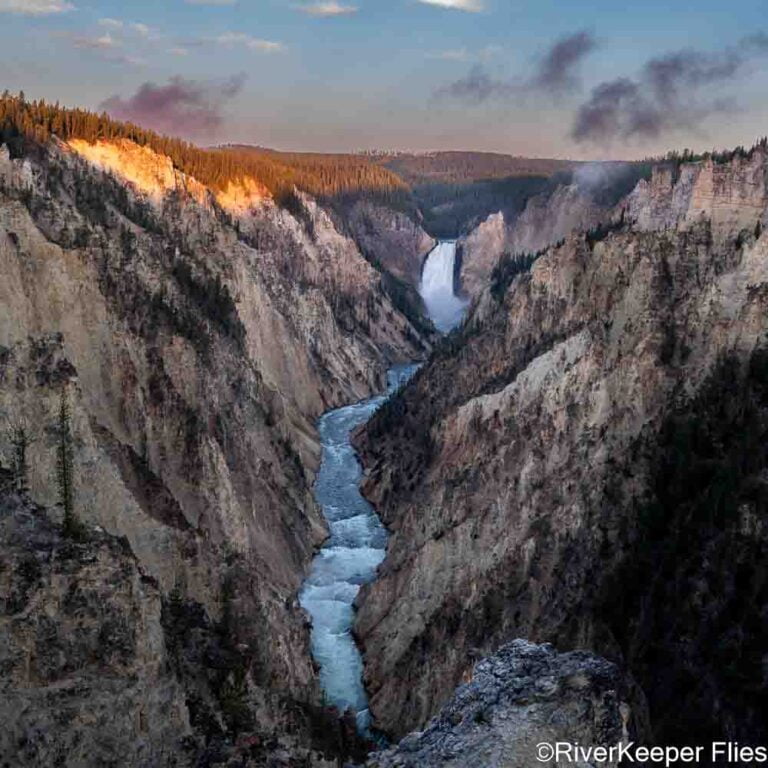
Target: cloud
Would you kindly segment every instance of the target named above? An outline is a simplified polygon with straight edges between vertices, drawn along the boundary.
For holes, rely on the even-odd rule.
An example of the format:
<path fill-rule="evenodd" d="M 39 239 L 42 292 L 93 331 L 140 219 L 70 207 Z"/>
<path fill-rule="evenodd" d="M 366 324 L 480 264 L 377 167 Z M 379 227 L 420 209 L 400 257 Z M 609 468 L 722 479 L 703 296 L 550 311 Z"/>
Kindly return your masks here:
<path fill-rule="evenodd" d="M 564 93 L 579 89 L 578 66 L 596 48 L 597 43 L 592 34 L 586 31 L 580 31 L 558 39 L 543 53 L 534 70 L 529 76 L 511 80 L 502 80 L 491 77 L 483 67 L 477 64 L 471 69 L 468 75 L 438 90 L 437 95 L 441 97 L 448 97 L 475 104 L 494 99 L 524 98 L 532 94 L 546 94 L 559 97 Z"/>
<path fill-rule="evenodd" d="M 140 37 L 147 39 L 151 36 L 156 37 L 152 28 L 144 23 L 134 22 L 129 23 L 119 19 L 107 17 L 98 20 L 98 25 L 119 34 L 124 34 L 126 31 L 131 32 Z"/>
<path fill-rule="evenodd" d="M 0 13 L 4 12 L 17 14 L 37 16 L 56 14 L 74 10 L 76 6 L 64 0 L 0 0 Z"/>
<path fill-rule="evenodd" d="M 768 52 L 768 33 L 764 32 L 759 32 L 746 37 L 742 41 L 742 45 L 748 49 L 758 52 Z"/>
<path fill-rule="evenodd" d="M 587 31 L 580 31 L 573 34 L 562 37 L 555 42 L 544 55 L 539 63 L 537 70 L 528 85 L 532 88 L 539 88 L 557 95 L 580 86 L 575 71 L 579 65 L 597 46 L 597 42 L 592 34 Z"/>
<path fill-rule="evenodd" d="M 218 83 L 192 81 L 179 76 L 171 78 L 165 86 L 146 81 L 139 87 L 135 94 L 127 98 L 114 95 L 99 106 L 117 119 L 133 122 L 160 132 L 174 135 L 183 134 L 191 138 L 210 139 L 217 133 L 223 123 L 223 111 L 225 104 L 240 92 L 246 77 L 240 74 Z"/>
<path fill-rule="evenodd" d="M 238 33 L 228 32 L 211 39 L 211 41 L 218 44 L 227 46 L 242 45 L 249 49 L 266 53 L 276 53 L 284 51 L 285 47 L 282 43 L 253 37 L 243 33 Z"/>
<path fill-rule="evenodd" d="M 466 48 L 450 49 L 440 51 L 428 52 L 425 55 L 426 58 L 435 60 L 461 62 L 474 62 L 488 60 L 496 57 L 504 51 L 501 47 L 493 45 L 488 45 L 476 51 L 471 51 Z"/>
<path fill-rule="evenodd" d="M 110 50 L 121 47 L 122 43 L 108 32 L 99 36 L 77 36 L 73 38 L 73 43 L 77 48 L 99 50 Z"/>
<path fill-rule="evenodd" d="M 472 60 L 472 56 L 466 48 L 456 49 L 440 51 L 426 54 L 427 58 L 445 61 L 467 62 Z"/>
<path fill-rule="evenodd" d="M 142 23 L 136 22 L 130 23 L 130 28 L 136 33 L 142 37 L 148 37 L 152 31 L 148 25 Z"/>
<path fill-rule="evenodd" d="M 175 46 L 168 49 L 168 53 L 177 56 L 183 57 L 188 55 L 190 51 L 186 48 L 181 46 Z"/>
<path fill-rule="evenodd" d="M 317 2 L 307 5 L 297 6 L 297 9 L 308 15 L 318 17 L 332 17 L 355 14 L 358 10 L 357 6 L 340 4 L 334 0 L 327 2 Z"/>
<path fill-rule="evenodd" d="M 192 5 L 203 6 L 228 6 L 236 4 L 237 0 L 185 0 L 186 4 Z"/>
<path fill-rule="evenodd" d="M 504 81 L 492 78 L 481 65 L 475 65 L 465 77 L 461 78 L 438 90 L 436 94 L 439 97 L 447 97 L 474 104 L 479 104 L 493 98 L 506 98 L 518 91 L 517 87 Z"/>
<path fill-rule="evenodd" d="M 576 113 L 571 131 L 572 138 L 579 142 L 608 143 L 619 139 L 645 141 L 682 128 L 699 128 L 702 122 L 713 114 L 731 108 L 719 89 L 736 80 L 755 56 L 768 52 L 768 36 L 759 33 L 742 39 L 738 47 L 715 52 L 704 52 L 686 49 L 649 59 L 635 78 L 620 77 L 598 84 Z"/>
<path fill-rule="evenodd" d="M 465 11 L 470 12 L 479 12 L 483 10 L 484 6 L 482 0 L 419 0 L 421 3 L 445 8 Z"/>

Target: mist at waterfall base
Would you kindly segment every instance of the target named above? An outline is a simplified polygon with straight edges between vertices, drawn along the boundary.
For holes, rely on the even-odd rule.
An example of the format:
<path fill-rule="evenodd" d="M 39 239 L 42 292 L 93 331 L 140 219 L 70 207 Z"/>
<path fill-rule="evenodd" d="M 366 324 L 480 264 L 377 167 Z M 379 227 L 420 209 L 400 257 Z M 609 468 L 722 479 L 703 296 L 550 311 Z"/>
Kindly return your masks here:
<path fill-rule="evenodd" d="M 439 243 L 429 254 L 423 268 L 419 291 L 429 315 L 437 329 L 446 334 L 461 322 L 468 303 L 454 294 L 454 276 L 456 253 L 456 241 L 445 241 Z"/>
<path fill-rule="evenodd" d="M 328 523 L 331 535 L 314 559 L 310 573 L 299 595 L 300 604 L 312 617 L 311 641 L 313 657 L 320 667 L 320 683 L 327 702 L 343 711 L 351 708 L 356 714 L 358 730 L 367 735 L 370 724 L 367 697 L 362 681 L 363 669 L 362 659 L 351 632 L 354 616 L 353 602 L 361 586 L 373 580 L 377 567 L 384 558 L 388 534 L 372 507 L 361 494 L 359 488 L 362 470 L 350 440 L 351 431 L 367 421 L 386 399 L 411 377 L 418 366 L 406 365 L 389 369 L 387 393 L 362 402 L 328 412 L 319 419 L 318 428 L 322 446 L 321 464 L 313 492 Z"/>

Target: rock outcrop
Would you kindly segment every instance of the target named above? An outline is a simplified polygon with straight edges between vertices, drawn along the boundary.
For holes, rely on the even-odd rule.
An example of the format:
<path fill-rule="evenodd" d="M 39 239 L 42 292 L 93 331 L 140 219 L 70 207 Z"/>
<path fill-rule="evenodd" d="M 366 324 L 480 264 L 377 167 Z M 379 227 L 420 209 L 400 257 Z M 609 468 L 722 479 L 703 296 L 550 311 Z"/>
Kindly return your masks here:
<path fill-rule="evenodd" d="M 281 710 L 274 701 L 269 709 L 278 719 L 260 719 L 267 709 L 263 692 L 239 671 L 244 657 L 221 627 L 210 623 L 201 607 L 186 603 L 177 595 L 164 597 L 158 583 L 144 574 L 126 540 L 109 536 L 102 529 L 84 526 L 76 540 L 62 535 L 60 514 L 37 506 L 24 497 L 1 489 L 0 494 L 0 670 L 0 714 L 3 720 L 0 748 L 3 763 L 21 768 L 58 765 L 85 768 L 100 764 L 150 768 L 161 766 L 272 766 L 301 765 L 326 768 L 337 764 L 332 747 L 343 743 L 343 730 L 318 708 L 314 713 L 286 702 Z M 313 729 L 326 728 L 325 741 L 311 738 Z M 9 477 L 0 471 L 0 485 L 5 486 Z M 224 737 L 227 732 L 239 733 L 237 740 Z"/>
<path fill-rule="evenodd" d="M 488 284 L 491 274 L 503 253 L 514 254 L 535 253 L 561 240 L 574 230 L 587 230 L 609 216 L 608 209 L 596 203 L 588 193 L 575 184 L 558 186 L 553 192 L 545 192 L 531 198 L 519 215 L 506 217 L 502 211 L 492 214 L 459 241 L 458 250 L 461 261 L 460 286 L 470 296 L 477 297 Z"/>
<path fill-rule="evenodd" d="M 623 199 L 634 189 L 638 193 L 645 189 L 650 182 L 653 167 L 647 162 L 631 163 L 598 162 L 584 164 L 575 168 L 565 177 L 561 175 L 550 179 L 544 191 L 530 197 L 519 212 L 514 210 L 494 212 L 460 239 L 458 249 L 461 261 L 461 288 L 472 297 L 478 296 L 487 285 L 494 268 L 503 254 L 514 255 L 535 254 L 561 241 L 574 231 L 588 232 L 619 217 L 629 204 Z"/>
<path fill-rule="evenodd" d="M 414 288 L 418 288 L 424 259 L 436 243 L 435 239 L 428 235 L 416 221 L 404 213 L 367 202 L 361 201 L 353 206 L 346 217 L 346 221 L 360 248 L 369 258 L 385 267 L 387 271 Z"/>
<path fill-rule="evenodd" d="M 470 680 L 459 687 L 451 699 L 421 732 L 410 733 L 394 748 L 374 754 L 366 764 L 366 768 L 476 768 L 483 766 L 498 768 L 528 768 L 535 764 L 547 764 L 546 753 L 538 751 L 540 744 L 578 744 L 586 748 L 593 746 L 615 747 L 628 742 L 635 729 L 630 700 L 632 686 L 612 663 L 584 652 L 556 653 L 551 646 L 535 645 L 523 640 L 516 640 L 474 666 Z M 572 763 L 587 768 L 598 766 L 597 762 L 580 761 Z M 600 762 L 602 768 L 616 768 L 618 761 Z"/>
<path fill-rule="evenodd" d="M 554 643 L 559 649 L 588 648 L 625 664 L 647 694 L 656 737 L 676 743 L 711 737 L 759 739 L 765 732 L 759 718 L 765 690 L 762 654 L 766 597 L 759 568 L 766 545 L 766 371 L 764 365 L 768 326 L 768 252 L 765 151 L 758 147 L 749 157 L 682 167 L 676 183 L 641 184 L 623 207 L 631 213 L 589 236 L 574 234 L 494 295 L 485 290 L 461 333 L 448 339 L 405 390 L 373 419 L 358 441 L 368 470 L 364 489 L 393 533 L 378 580 L 361 592 L 356 629 L 363 645 L 374 723 L 397 738 L 428 722 L 471 668 L 474 648 L 487 655 L 516 636 Z M 699 201 L 664 215 L 661 197 Z M 683 193 L 691 178 L 698 193 Z"/>
<path fill-rule="evenodd" d="M 765 150 L 758 150 L 746 156 L 738 152 L 728 163 L 717 163 L 710 157 L 699 163 L 683 165 L 679 168 L 666 166 L 657 167 L 649 181 L 642 180 L 628 197 L 625 204 L 628 215 L 638 230 L 648 231 L 668 229 L 685 229 L 701 219 L 711 222 L 713 235 L 723 244 L 738 237 L 742 231 L 754 228 L 761 219 L 768 204 L 768 193 L 766 189 L 766 165 Z"/>
<path fill-rule="evenodd" d="M 309 739 L 308 712 L 319 711 L 320 694 L 308 647 L 308 626 L 295 597 L 316 546 L 327 532 L 308 489 L 320 454 L 312 422 L 326 408 L 366 396 L 382 387 L 387 366 L 424 355 L 430 343 L 392 302 L 383 273 L 363 257 L 353 239 L 339 231 L 327 211 L 298 190 L 287 208 L 278 206 L 251 183 L 216 194 L 175 170 L 168 160 L 129 143 L 66 146 L 54 140 L 15 160 L 0 146 L 0 458 L 7 466 L 11 448 L 5 426 L 23 424 L 30 439 L 27 480 L 32 500 L 48 507 L 56 503 L 56 416 L 62 396 L 70 402 L 74 438 L 75 510 L 86 526 L 126 539 L 142 577 L 153 583 L 144 612 L 155 612 L 150 602 L 175 600 L 179 620 L 162 628 L 185 687 L 186 717 L 200 739 L 236 739 L 237 723 L 209 713 L 203 689 L 235 685 L 250 690 L 248 711 L 261 722 L 284 722 L 288 712 L 303 711 L 294 730 Z M 216 652 L 170 644 L 169 636 L 193 641 L 199 632 L 211 638 L 224 635 L 232 652 L 220 668 Z M 202 674 L 182 659 L 197 656 Z"/>
<path fill-rule="evenodd" d="M 94 530 L 88 543 L 73 542 L 61 536 L 61 529 L 44 511 L 15 496 L 3 494 L 0 504 L 0 550 L 3 554 L 0 575 L 0 626 L 1 648 L 0 710 L 4 726 L 0 738 L 0 754 L 15 766 L 72 765 L 83 766 L 113 762 L 119 754 L 131 766 L 164 765 L 183 752 L 183 741 L 192 735 L 183 689 L 169 671 L 169 659 L 162 624 L 162 596 L 157 584 L 142 574 L 126 542 Z"/>

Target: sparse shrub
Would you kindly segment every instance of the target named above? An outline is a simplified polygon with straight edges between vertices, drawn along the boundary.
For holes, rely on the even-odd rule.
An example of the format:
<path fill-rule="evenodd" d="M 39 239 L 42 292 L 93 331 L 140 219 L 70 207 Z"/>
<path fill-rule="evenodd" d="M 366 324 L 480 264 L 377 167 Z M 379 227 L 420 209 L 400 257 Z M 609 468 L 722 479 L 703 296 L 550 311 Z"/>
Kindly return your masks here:
<path fill-rule="evenodd" d="M 491 293 L 494 299 L 498 302 L 502 301 L 507 290 L 516 276 L 522 273 L 530 271 L 533 264 L 546 250 L 542 250 L 535 253 L 517 254 L 513 255 L 506 253 L 501 256 L 491 275 Z"/>

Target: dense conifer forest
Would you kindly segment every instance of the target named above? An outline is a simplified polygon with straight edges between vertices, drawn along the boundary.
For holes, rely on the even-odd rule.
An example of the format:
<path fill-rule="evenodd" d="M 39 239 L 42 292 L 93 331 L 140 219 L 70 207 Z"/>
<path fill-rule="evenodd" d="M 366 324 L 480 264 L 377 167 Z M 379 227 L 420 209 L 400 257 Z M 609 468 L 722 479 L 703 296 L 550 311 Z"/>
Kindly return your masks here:
<path fill-rule="evenodd" d="M 362 156 L 356 155 L 283 154 L 238 147 L 204 149 L 181 139 L 163 136 L 134 124 L 114 120 L 105 113 L 99 114 L 81 109 L 69 109 L 42 101 L 27 101 L 22 93 L 16 97 L 6 92 L 0 96 L 0 141 L 7 144 L 12 155 L 18 157 L 32 150 L 35 144 L 45 143 L 54 136 L 64 141 L 77 138 L 89 141 L 127 139 L 169 157 L 176 168 L 215 190 L 222 190 L 231 182 L 250 176 L 262 183 L 279 203 L 287 200 L 295 187 L 323 200 L 341 201 L 369 197 L 409 211 L 413 208 L 411 193 L 407 185 L 394 173 Z"/>

